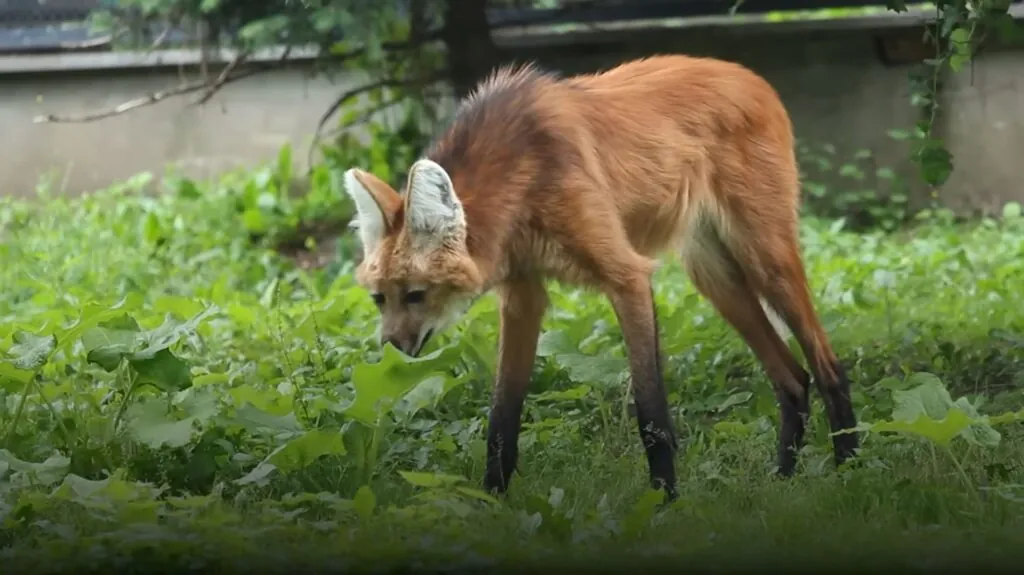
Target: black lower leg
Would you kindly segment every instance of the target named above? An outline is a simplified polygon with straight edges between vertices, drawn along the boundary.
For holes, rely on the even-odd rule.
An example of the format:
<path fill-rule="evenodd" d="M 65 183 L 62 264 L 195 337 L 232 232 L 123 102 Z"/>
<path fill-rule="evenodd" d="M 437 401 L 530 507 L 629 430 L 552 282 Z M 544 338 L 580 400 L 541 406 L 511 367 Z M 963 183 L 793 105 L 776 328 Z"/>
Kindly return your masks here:
<path fill-rule="evenodd" d="M 667 403 L 663 401 L 658 405 L 641 408 L 642 401 L 638 399 L 637 406 L 637 416 L 641 439 L 643 443 L 650 473 L 650 484 L 653 489 L 661 489 L 665 491 L 667 500 L 671 501 L 677 498 L 674 458 L 677 447 L 675 436 L 668 415 Z M 657 415 L 652 416 L 650 411 L 654 411 Z"/>
<path fill-rule="evenodd" d="M 857 432 L 847 431 L 857 426 L 857 422 L 850 396 L 850 382 L 843 367 L 837 362 L 833 367 L 833 371 L 836 375 L 836 380 L 833 385 L 824 385 L 820 381 L 818 385 L 824 399 L 832 433 L 845 431 L 833 436 L 833 445 L 836 465 L 840 465 L 854 456 L 859 446 L 859 436 Z"/>
<path fill-rule="evenodd" d="M 803 393 L 798 397 L 785 388 L 778 388 L 776 395 L 780 405 L 781 416 L 778 451 L 778 473 L 784 477 L 789 477 L 794 473 L 799 451 L 803 446 L 806 423 L 809 416 L 809 378 L 805 378 L 803 385 Z"/>
<path fill-rule="evenodd" d="M 487 441 L 487 453 L 484 488 L 493 493 L 503 494 L 507 491 L 512 474 L 516 467 L 518 455 L 518 438 L 521 426 L 522 398 L 495 400 L 490 414 Z"/>
<path fill-rule="evenodd" d="M 673 500 L 677 498 L 674 458 L 678 446 L 671 420 L 663 381 L 662 360 L 660 346 L 660 333 L 657 310 L 652 286 L 650 293 L 653 322 L 653 355 L 654 366 L 651 374 L 652 380 L 641 388 L 647 391 L 644 398 L 637 397 L 637 412 L 638 424 L 649 466 L 651 486 L 655 489 L 664 489 L 667 500 Z"/>

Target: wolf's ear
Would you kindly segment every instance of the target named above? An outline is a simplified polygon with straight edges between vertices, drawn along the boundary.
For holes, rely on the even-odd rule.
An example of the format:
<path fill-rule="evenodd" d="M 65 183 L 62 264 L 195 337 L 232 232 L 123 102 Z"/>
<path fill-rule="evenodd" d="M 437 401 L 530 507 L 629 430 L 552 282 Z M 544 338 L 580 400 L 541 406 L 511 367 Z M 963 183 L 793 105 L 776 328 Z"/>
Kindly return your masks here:
<path fill-rule="evenodd" d="M 372 174 L 356 168 L 345 171 L 344 182 L 345 190 L 352 199 L 357 209 L 357 217 L 354 221 L 358 230 L 365 254 L 375 250 L 383 238 L 393 228 L 395 215 L 402 204 L 402 199 L 389 185 Z"/>
<path fill-rule="evenodd" d="M 457 237 L 465 231 L 466 225 L 463 207 L 455 192 L 451 179 L 442 166 L 428 159 L 420 159 L 410 169 L 405 202 L 406 224 L 414 235 L 428 236 L 444 240 Z"/>

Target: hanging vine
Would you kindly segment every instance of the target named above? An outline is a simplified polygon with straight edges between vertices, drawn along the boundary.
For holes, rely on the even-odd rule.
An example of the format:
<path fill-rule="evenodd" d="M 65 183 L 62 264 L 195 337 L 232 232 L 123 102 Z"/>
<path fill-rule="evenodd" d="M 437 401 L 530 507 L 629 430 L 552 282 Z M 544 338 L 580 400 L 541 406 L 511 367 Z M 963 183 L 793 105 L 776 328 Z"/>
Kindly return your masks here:
<path fill-rule="evenodd" d="M 943 79 L 948 71 L 956 73 L 967 67 L 992 33 L 996 33 L 1002 40 L 1021 37 L 1021 30 L 1009 14 L 1010 0 L 933 0 L 936 17 L 925 25 L 925 41 L 934 47 L 934 57 L 925 60 L 922 68 L 911 73 L 911 104 L 920 110 L 921 116 L 912 128 L 904 130 L 892 130 L 889 135 L 896 139 L 908 141 L 912 158 L 918 166 L 920 177 L 933 188 L 933 197 L 937 197 L 936 189 L 947 181 L 954 168 L 954 157 L 936 133 Z M 904 0 L 887 0 L 888 7 L 897 12 L 907 11 Z"/>

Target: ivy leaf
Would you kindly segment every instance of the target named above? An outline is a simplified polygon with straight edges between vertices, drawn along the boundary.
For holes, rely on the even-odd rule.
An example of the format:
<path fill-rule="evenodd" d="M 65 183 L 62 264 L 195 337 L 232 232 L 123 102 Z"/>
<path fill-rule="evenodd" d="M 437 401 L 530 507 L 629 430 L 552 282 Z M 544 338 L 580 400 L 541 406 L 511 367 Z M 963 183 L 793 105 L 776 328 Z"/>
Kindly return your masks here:
<path fill-rule="evenodd" d="M 971 48 L 970 43 L 971 35 L 968 29 L 961 27 L 951 31 L 949 35 L 949 42 L 952 48 L 952 52 L 949 57 L 949 64 L 951 69 L 955 72 L 960 70 L 970 60 L 971 54 Z"/>
<path fill-rule="evenodd" d="M 953 170 L 953 156 L 938 140 L 930 139 L 922 143 L 916 154 L 921 176 L 929 185 L 936 187 L 941 186 L 947 181 Z"/>

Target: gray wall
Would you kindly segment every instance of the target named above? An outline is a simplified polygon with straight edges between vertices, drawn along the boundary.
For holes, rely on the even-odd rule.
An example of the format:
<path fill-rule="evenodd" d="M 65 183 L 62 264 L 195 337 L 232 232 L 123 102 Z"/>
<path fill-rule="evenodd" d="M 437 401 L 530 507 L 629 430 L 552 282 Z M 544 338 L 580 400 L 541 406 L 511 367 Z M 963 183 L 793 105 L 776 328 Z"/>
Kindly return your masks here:
<path fill-rule="evenodd" d="M 809 23 L 796 23 L 785 32 L 762 26 L 656 31 L 628 37 L 625 32 L 604 34 L 604 45 L 520 50 L 524 55 L 568 72 L 583 72 L 611 66 L 623 59 L 667 52 L 719 57 L 743 63 L 769 79 L 790 110 L 797 137 L 814 144 L 832 143 L 839 151 L 838 157 L 850 157 L 858 150 L 869 149 L 880 164 L 893 168 L 910 188 L 912 199 L 919 205 L 931 198 L 932 190 L 920 178 L 916 165 L 910 161 L 907 143 L 894 140 L 886 134 L 892 128 L 909 128 L 920 119 L 921 111 L 911 105 L 910 73 L 922 67 L 915 60 L 900 64 L 883 64 L 876 49 L 875 37 L 897 38 L 912 45 L 922 34 L 914 28 L 864 28 L 848 25 L 822 30 Z M 978 56 L 972 68 L 946 77 L 940 100 L 942 111 L 937 120 L 937 132 L 954 156 L 955 172 L 938 193 L 946 204 L 955 209 L 998 212 L 1008 200 L 1024 201 L 1024 187 L 1020 182 L 1020 160 L 1024 139 L 1024 49 L 990 48 Z"/>
<path fill-rule="evenodd" d="M 120 115 L 89 123 L 53 124 L 33 124 L 33 117 L 38 114 L 79 114 L 112 107 L 132 98 L 171 87 L 179 82 L 176 69 L 117 69 L 0 75 L 0 176 L 3 186 L 0 193 L 17 194 L 31 193 L 42 175 L 55 174 L 59 191 L 74 193 L 101 188 L 145 170 L 161 173 L 167 166 L 176 166 L 189 175 L 204 178 L 226 170 L 274 159 L 282 145 L 289 142 L 296 147 L 296 159 L 305 160 L 305 148 L 319 117 L 342 88 L 324 79 L 308 80 L 303 69 L 282 70 L 229 85 L 203 106 L 191 105 L 196 95 L 170 99 Z"/>
<path fill-rule="evenodd" d="M 296 161 L 305 162 L 305 147 L 320 115 L 338 93 L 357 82 L 353 77 L 307 79 L 302 68 L 279 71 L 232 84 L 203 107 L 192 106 L 187 98 L 173 99 L 117 117 L 87 124 L 32 124 L 35 114 L 81 112 L 108 106 L 178 83 L 177 68 L 96 69 L 67 72 L 51 61 L 53 70 L 0 74 L 0 171 L 4 194 L 30 193 L 45 172 L 60 172 L 59 189 L 69 194 L 99 188 L 144 170 L 159 172 L 171 164 L 198 178 L 274 158 L 280 145 L 290 141 L 296 148 Z M 831 143 L 847 153 L 866 148 L 915 184 L 914 196 L 924 199 L 930 192 L 918 181 L 904 144 L 890 140 L 887 129 L 912 125 L 918 112 L 909 105 L 908 65 L 886 65 L 879 61 L 873 41 L 878 29 L 844 28 L 817 31 L 807 26 L 741 27 L 649 31 L 638 35 L 625 31 L 562 37 L 571 45 L 530 48 L 541 40 L 501 38 L 517 59 L 535 59 L 570 73 L 606 68 L 625 58 L 659 52 L 679 52 L 717 56 L 740 61 L 766 76 L 777 88 L 791 112 L 799 137 L 812 142 Z M 980 57 L 973 68 L 952 78 L 943 94 L 941 134 L 956 157 L 956 172 L 940 193 L 953 207 L 993 211 L 1009 200 L 1024 200 L 1024 192 L 1017 179 L 1024 140 L 1024 51 L 988 51 Z M 31 67 L 21 56 L 20 69 Z"/>

